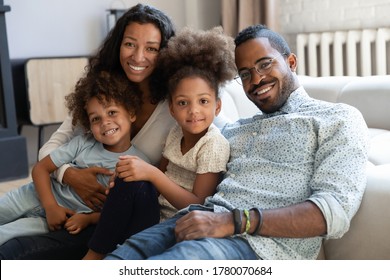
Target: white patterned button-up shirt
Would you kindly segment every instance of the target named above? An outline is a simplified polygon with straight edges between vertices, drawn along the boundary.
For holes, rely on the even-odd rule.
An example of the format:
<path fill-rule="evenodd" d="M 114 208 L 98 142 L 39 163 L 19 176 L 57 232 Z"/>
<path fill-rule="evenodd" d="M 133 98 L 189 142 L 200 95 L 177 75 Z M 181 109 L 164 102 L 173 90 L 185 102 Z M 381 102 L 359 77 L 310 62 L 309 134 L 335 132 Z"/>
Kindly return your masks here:
<path fill-rule="evenodd" d="M 214 196 L 207 199 L 205 205 L 214 207 L 215 212 L 230 211 L 235 208 L 246 209 L 257 207 L 264 209 L 280 208 L 310 200 L 318 206 L 326 219 L 327 233 L 325 237 L 305 238 L 279 238 L 256 236 L 242 234 L 261 259 L 315 259 L 318 255 L 323 238 L 339 238 L 349 229 L 350 221 L 358 209 L 365 189 L 366 181 L 365 168 L 367 160 L 368 142 L 368 129 L 359 111 L 351 106 L 320 101 L 310 98 L 301 86 L 292 93 L 284 106 L 277 112 L 270 114 L 259 114 L 226 126 L 221 133 L 230 141 L 231 153 L 225 178 L 218 187 L 218 191 Z"/>

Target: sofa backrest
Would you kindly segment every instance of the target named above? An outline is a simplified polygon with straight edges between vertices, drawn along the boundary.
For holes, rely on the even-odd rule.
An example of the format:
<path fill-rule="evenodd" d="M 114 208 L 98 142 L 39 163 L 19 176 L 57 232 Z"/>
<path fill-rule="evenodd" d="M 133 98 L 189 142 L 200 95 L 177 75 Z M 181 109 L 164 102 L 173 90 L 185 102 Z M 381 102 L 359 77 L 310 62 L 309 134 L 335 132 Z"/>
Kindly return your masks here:
<path fill-rule="evenodd" d="M 362 114 L 369 128 L 390 130 L 390 74 L 383 76 L 370 76 L 362 77 L 342 76 L 318 77 L 298 76 L 300 81 L 310 96 L 319 99 L 331 102 L 339 102 L 348 104 L 357 108 Z"/>
<path fill-rule="evenodd" d="M 357 108 L 362 114 L 369 128 L 371 146 L 369 156 L 369 160 L 373 165 L 390 164 L 390 148 L 387 143 L 390 138 L 390 75 L 384 76 L 368 76 L 364 77 L 342 76 L 320 77 L 298 76 L 300 82 L 304 87 L 308 94 L 314 98 L 335 103 L 340 102 L 348 104 Z M 260 111 L 246 96 L 242 87 L 233 80 L 220 89 L 220 96 L 222 100 L 222 109 L 220 117 L 222 123 L 228 121 L 233 122 L 240 118 L 245 118 L 250 117 Z"/>
<path fill-rule="evenodd" d="M 220 88 L 220 92 L 219 94 L 222 101 L 222 106 L 221 115 L 233 122 L 241 118 L 248 118 L 254 115 L 260 111 L 247 97 L 241 85 L 239 85 L 235 80 L 229 82 L 224 86 Z"/>
<path fill-rule="evenodd" d="M 368 76 L 362 77 L 342 76 L 320 77 L 298 76 L 300 81 L 310 96 L 314 98 L 332 102 L 339 102 L 348 104 L 358 109 L 362 114 L 369 129 L 370 137 L 370 146 L 369 159 L 370 163 L 377 165 L 390 164 L 390 146 L 388 145 L 390 137 L 390 74 L 383 76 Z"/>
<path fill-rule="evenodd" d="M 337 102 L 345 103 L 356 107 L 362 114 L 369 128 L 386 130 L 390 130 L 390 74 L 383 76 L 369 76 L 363 77 L 341 76 L 320 77 L 298 76 L 300 82 L 304 87 L 308 94 L 314 98 L 336 103 Z M 221 88 L 222 110 L 232 121 L 242 118 L 250 117 L 259 111 L 257 107 L 247 98 L 241 86 L 233 80 Z"/>

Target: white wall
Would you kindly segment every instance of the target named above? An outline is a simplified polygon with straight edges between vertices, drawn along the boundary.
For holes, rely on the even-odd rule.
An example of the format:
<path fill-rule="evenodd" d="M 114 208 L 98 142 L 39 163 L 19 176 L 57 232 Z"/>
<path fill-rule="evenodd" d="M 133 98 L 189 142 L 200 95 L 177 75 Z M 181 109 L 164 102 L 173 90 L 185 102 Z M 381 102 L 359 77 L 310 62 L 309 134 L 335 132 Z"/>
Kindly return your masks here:
<path fill-rule="evenodd" d="M 220 24 L 220 0 L 214 0 L 151 0 L 147 1 L 125 0 L 10 0 L 4 0 L 4 5 L 11 6 L 11 11 L 6 13 L 6 20 L 9 50 L 11 59 L 19 58 L 61 56 L 79 56 L 92 54 L 97 49 L 107 33 L 106 9 L 117 8 L 128 8 L 140 2 L 154 6 L 166 12 L 173 20 L 178 30 L 187 25 L 203 29 L 207 29 Z"/>
<path fill-rule="evenodd" d="M 34 57 L 80 56 L 93 54 L 107 35 L 107 9 L 120 8 L 128 8 L 140 2 L 151 5 L 162 10 L 170 16 L 178 30 L 187 25 L 202 29 L 207 29 L 220 24 L 220 0 L 151 0 L 147 1 L 127 0 L 4 0 L 4 5 L 10 6 L 11 11 L 6 13 L 6 21 L 8 42 L 10 58 L 14 59 Z M 21 134 L 27 138 L 29 165 L 33 164 L 37 158 L 37 141 L 38 135 L 36 127 L 24 126 Z M 54 132 L 57 126 L 46 127 L 44 133 L 46 140 Z"/>
<path fill-rule="evenodd" d="M 390 1 L 388 0 L 294 0 L 274 0 L 278 2 L 279 11 L 278 22 L 280 30 L 287 39 L 295 53 L 296 34 L 303 32 L 314 32 L 346 30 L 370 28 L 390 27 Z"/>

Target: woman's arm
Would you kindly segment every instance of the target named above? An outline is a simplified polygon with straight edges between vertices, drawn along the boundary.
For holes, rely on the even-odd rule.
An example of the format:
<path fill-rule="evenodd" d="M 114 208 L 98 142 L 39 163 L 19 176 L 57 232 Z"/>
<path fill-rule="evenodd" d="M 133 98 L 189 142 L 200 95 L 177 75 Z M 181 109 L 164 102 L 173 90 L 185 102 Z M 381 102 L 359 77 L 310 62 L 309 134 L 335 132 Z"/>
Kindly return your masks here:
<path fill-rule="evenodd" d="M 66 143 L 76 135 L 72 122 L 71 116 L 68 115 L 67 117 L 58 129 L 52 134 L 50 138 L 42 147 L 39 151 L 38 158 L 40 160 L 50 154 L 53 150 L 62 145 Z M 55 172 L 55 176 L 58 182 L 62 182 L 64 171 L 70 166 L 67 164 L 62 166 Z"/>
<path fill-rule="evenodd" d="M 101 174 L 109 176 L 113 176 L 113 172 L 108 169 L 100 167 L 91 167 L 87 168 L 79 169 L 72 167 L 68 167 L 65 172 L 62 182 L 72 187 L 75 191 L 86 204 L 87 206 L 95 211 L 99 211 L 101 209 L 106 198 L 106 188 L 97 181 L 97 174 Z"/>

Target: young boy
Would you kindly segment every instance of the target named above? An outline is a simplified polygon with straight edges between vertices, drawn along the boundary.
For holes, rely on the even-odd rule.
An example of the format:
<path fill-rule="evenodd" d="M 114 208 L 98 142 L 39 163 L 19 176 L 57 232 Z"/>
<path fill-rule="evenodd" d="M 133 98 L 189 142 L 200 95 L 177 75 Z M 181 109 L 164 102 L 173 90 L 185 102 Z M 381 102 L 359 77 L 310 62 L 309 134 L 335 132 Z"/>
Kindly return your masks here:
<path fill-rule="evenodd" d="M 85 135 L 75 137 L 68 143 L 60 147 L 44 158 L 33 167 L 32 174 L 33 182 L 23 186 L 6 194 L 0 198 L 0 245 L 16 236 L 40 234 L 64 228 L 71 234 L 76 234 L 91 224 L 96 224 L 101 213 L 93 212 L 69 186 L 61 184 L 49 175 L 63 164 L 68 163 L 79 168 L 84 168 L 92 166 L 100 166 L 114 170 L 119 156 L 124 155 L 134 155 L 149 163 L 148 158 L 134 146 L 130 143 L 131 127 L 136 118 L 136 113 L 140 105 L 140 99 L 137 91 L 130 83 L 126 77 L 115 77 L 103 72 L 98 75 L 89 75 L 79 80 L 73 93 L 66 97 L 67 105 L 73 117 L 73 125 L 80 124 L 86 131 Z M 143 197 L 145 201 L 145 209 L 140 209 L 144 215 L 143 219 L 150 220 L 150 226 L 158 221 L 158 207 L 148 207 L 152 205 L 157 205 L 157 198 L 154 188 L 150 186 L 148 196 Z M 101 175 L 97 178 L 102 185 L 108 185 L 109 177 Z"/>

